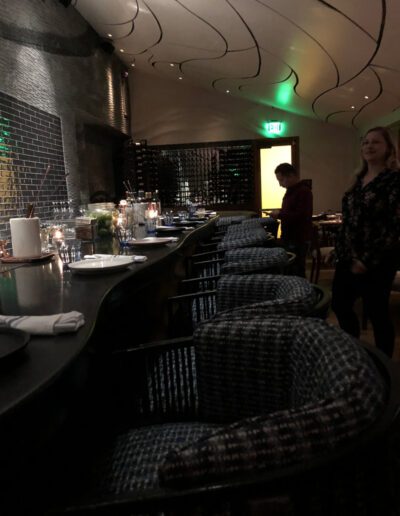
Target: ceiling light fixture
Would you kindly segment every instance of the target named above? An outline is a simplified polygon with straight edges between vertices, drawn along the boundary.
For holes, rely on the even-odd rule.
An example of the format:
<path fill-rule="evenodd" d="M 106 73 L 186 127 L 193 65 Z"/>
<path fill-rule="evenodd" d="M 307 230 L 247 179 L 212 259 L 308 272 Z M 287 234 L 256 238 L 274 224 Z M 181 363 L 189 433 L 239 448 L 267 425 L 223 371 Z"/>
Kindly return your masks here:
<path fill-rule="evenodd" d="M 113 34 L 109 33 L 106 35 L 110 38 L 113 36 L 111 35 Z"/>
<path fill-rule="evenodd" d="M 226 93 L 230 93 L 230 90 L 226 90 Z"/>
<path fill-rule="evenodd" d="M 179 79 L 180 80 L 182 80 L 184 78 L 180 76 Z"/>
<path fill-rule="evenodd" d="M 135 63 L 134 62 L 130 64 L 132 65 L 130 66 L 135 67 Z"/>
<path fill-rule="evenodd" d="M 352 104 L 351 109 L 355 109 L 355 106 L 353 105 Z"/>
<path fill-rule="evenodd" d="M 369 96 L 365 95 L 364 98 L 365 99 L 369 99 Z"/>
<path fill-rule="evenodd" d="M 176 65 L 174 63 L 170 63 L 170 66 L 173 67 Z"/>
<path fill-rule="evenodd" d="M 121 51 L 123 54 L 124 50 L 125 49 L 120 49 L 120 53 Z"/>

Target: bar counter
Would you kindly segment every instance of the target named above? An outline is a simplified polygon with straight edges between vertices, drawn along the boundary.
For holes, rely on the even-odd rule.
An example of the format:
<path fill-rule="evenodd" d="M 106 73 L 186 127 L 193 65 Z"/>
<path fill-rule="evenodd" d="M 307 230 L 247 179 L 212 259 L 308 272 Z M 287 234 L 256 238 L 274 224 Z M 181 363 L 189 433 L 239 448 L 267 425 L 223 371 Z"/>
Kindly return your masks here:
<path fill-rule="evenodd" d="M 65 267 L 58 256 L 48 263 L 25 265 L 6 272 L 14 266 L 3 264 L 0 268 L 0 313 L 7 315 L 47 315 L 75 310 L 84 313 L 85 323 L 76 333 L 66 333 L 55 336 L 32 336 L 26 348 L 14 357 L 4 359 L 0 364 L 0 416 L 4 423 L 4 416 L 11 414 L 48 387 L 69 367 L 84 350 L 104 351 L 126 344 L 133 344 L 162 335 L 166 298 L 175 292 L 176 285 L 184 275 L 184 258 L 193 253 L 196 243 L 212 233 L 216 218 L 212 219 L 201 226 L 181 234 L 177 242 L 156 248 L 142 249 L 132 249 L 131 254 L 147 255 L 147 262 L 134 263 L 124 270 L 107 274 L 91 275 L 74 274 Z M 129 343 L 120 342 L 125 338 L 129 339 Z"/>

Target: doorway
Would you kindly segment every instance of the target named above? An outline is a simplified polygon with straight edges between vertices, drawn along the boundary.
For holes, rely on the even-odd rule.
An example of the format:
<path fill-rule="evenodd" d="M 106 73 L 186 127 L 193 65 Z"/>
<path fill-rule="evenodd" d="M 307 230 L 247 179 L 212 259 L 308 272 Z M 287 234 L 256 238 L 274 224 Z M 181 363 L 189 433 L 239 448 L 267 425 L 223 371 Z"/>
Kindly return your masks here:
<path fill-rule="evenodd" d="M 256 190 L 257 206 L 260 216 L 267 216 L 268 210 L 277 209 L 281 208 L 282 199 L 285 193 L 285 189 L 280 186 L 275 176 L 275 169 L 277 165 L 284 162 L 292 164 L 299 171 L 298 146 L 298 137 L 292 138 L 283 138 L 271 140 L 265 140 L 257 142 L 256 163 Z"/>

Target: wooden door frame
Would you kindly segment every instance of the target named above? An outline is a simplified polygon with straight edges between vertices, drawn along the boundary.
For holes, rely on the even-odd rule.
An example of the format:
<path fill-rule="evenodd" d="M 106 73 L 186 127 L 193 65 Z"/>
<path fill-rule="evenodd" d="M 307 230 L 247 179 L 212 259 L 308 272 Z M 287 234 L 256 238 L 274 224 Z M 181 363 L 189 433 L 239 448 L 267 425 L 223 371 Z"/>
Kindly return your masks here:
<path fill-rule="evenodd" d="M 261 216 L 261 211 L 262 207 L 261 202 L 261 173 L 260 150 L 266 148 L 270 148 L 275 146 L 290 145 L 292 153 L 292 164 L 301 176 L 299 153 L 299 137 L 295 136 L 296 137 L 271 138 L 254 141 L 254 178 L 255 182 L 254 189 L 255 194 L 254 205 L 254 210 Z"/>

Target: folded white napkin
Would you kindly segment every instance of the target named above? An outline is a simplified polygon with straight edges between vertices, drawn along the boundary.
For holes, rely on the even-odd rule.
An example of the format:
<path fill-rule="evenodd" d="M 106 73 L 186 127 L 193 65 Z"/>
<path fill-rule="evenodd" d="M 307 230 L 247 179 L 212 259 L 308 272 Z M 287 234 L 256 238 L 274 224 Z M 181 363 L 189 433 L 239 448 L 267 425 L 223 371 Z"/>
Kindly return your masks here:
<path fill-rule="evenodd" d="M 0 327 L 9 327 L 22 330 L 33 335 L 55 335 L 60 333 L 77 331 L 85 322 L 83 314 L 76 311 L 72 311 L 70 312 L 51 315 L 37 316 L 10 316 L 0 315 Z"/>

